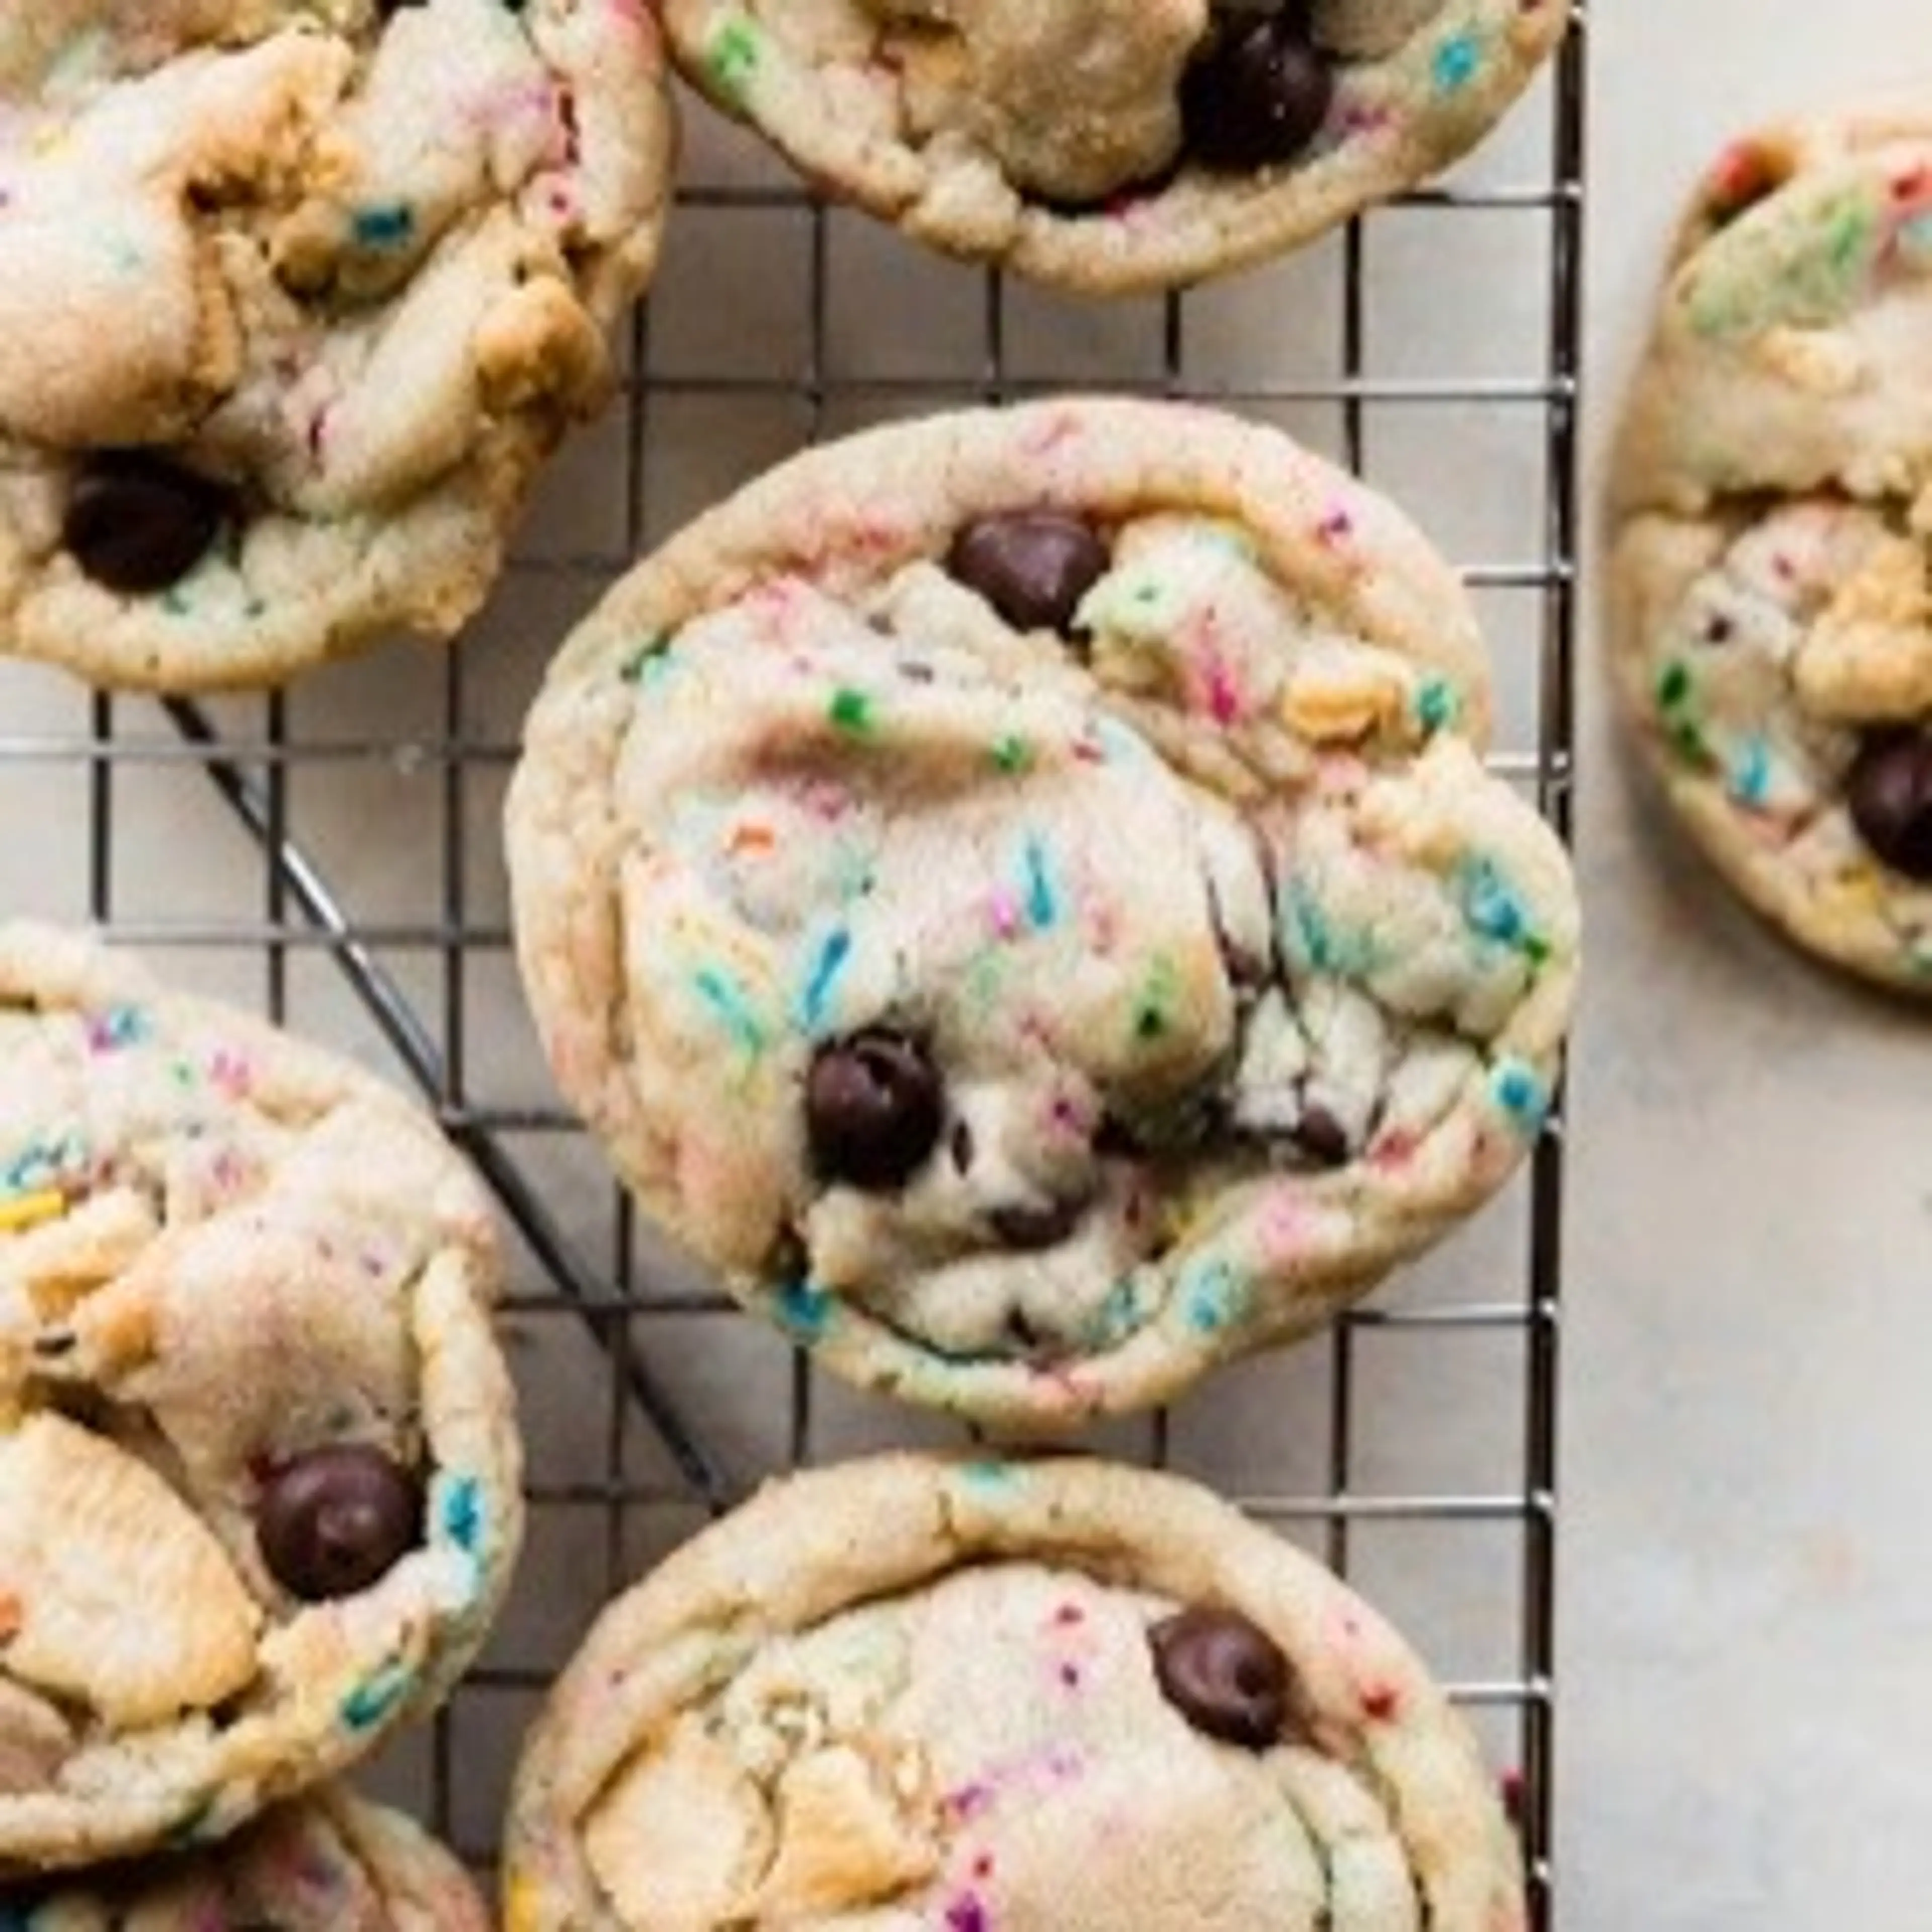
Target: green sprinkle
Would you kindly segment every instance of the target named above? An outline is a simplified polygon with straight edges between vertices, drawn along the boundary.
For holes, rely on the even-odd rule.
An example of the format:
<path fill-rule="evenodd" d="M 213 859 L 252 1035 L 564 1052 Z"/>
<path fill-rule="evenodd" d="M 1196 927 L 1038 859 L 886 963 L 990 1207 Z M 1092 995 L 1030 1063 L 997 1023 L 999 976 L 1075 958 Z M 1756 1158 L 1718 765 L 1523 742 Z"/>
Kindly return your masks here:
<path fill-rule="evenodd" d="M 1418 719 L 1425 730 L 1432 734 L 1454 724 L 1460 711 L 1460 699 L 1454 687 L 1444 678 L 1432 678 L 1425 682 L 1417 694 L 1414 706 Z"/>
<path fill-rule="evenodd" d="M 835 692 L 828 708 L 828 716 L 835 727 L 854 735 L 862 736 L 870 735 L 875 728 L 874 709 L 872 698 L 866 694 L 851 688 L 842 687 Z"/>
<path fill-rule="evenodd" d="M 1676 708 L 1688 701 L 1692 691 L 1692 680 L 1688 668 L 1681 662 L 1674 661 L 1664 665 L 1656 681 L 1655 697 L 1660 708 L 1666 711 Z"/>
<path fill-rule="evenodd" d="M 1000 772 L 1010 774 L 1021 772 L 1028 769 L 1033 760 L 1033 751 L 1026 740 L 1016 735 L 1007 735 L 994 742 L 990 754 L 993 765 Z"/>
<path fill-rule="evenodd" d="M 1145 1042 L 1158 1038 L 1166 1031 L 1168 1023 L 1168 1010 L 1176 990 L 1175 974 L 1171 962 L 1163 958 L 1155 961 L 1136 1005 L 1132 1023 L 1135 1037 Z"/>
<path fill-rule="evenodd" d="M 762 40 L 758 29 L 742 16 L 733 16 L 723 22 L 714 36 L 708 51 L 708 62 L 712 80 L 722 92 L 734 100 L 741 100 L 762 58 Z"/>
<path fill-rule="evenodd" d="M 627 684 L 637 685 L 646 680 L 655 662 L 661 659 L 668 653 L 674 638 L 670 632 L 660 632 L 647 640 L 624 661 L 619 670 L 621 680 Z"/>

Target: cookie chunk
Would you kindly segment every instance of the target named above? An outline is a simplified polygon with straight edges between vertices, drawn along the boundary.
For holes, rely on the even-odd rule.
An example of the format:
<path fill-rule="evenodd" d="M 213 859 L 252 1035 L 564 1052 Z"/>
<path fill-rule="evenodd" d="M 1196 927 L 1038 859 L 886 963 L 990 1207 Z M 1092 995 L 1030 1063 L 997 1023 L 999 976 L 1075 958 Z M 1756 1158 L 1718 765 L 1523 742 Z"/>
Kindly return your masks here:
<path fill-rule="evenodd" d="M 326 1788 L 267 1815 L 217 1848 L 194 1854 L 133 1863 L 63 1880 L 9 1888 L 0 1922 L 26 1932 L 211 1932 L 211 1928 L 279 1932 L 488 1932 L 491 1921 L 476 1888 L 450 1853 L 401 1814 L 358 1800 L 344 1790 Z"/>
<path fill-rule="evenodd" d="M 668 191 L 671 129 L 657 28 L 632 0 L 36 0 L 0 22 L 0 646 L 106 683 L 179 689 L 270 682 L 395 628 L 446 636 L 479 604 L 499 566 L 508 526 L 536 466 L 571 418 L 598 404 L 611 385 L 607 334 L 648 278 Z"/>
<path fill-rule="evenodd" d="M 904 1456 L 808 1474 L 778 1484 L 690 1544 L 605 1612 L 558 1684 L 528 1740 L 514 1784 L 506 1848 L 506 1932 L 716 1932 L 751 1924 L 885 1932 L 1308 1932 L 1427 1926 L 1436 1932 L 1520 1932 L 1526 1925 L 1517 1855 L 1492 1786 L 1462 1724 L 1398 1636 L 1330 1574 L 1204 1491 L 1174 1478 L 1088 1461 L 956 1463 Z"/>
<path fill-rule="evenodd" d="M 1578 920 L 1564 855 L 1540 818 L 1483 770 L 1471 745 L 1487 703 L 1480 639 L 1456 580 L 1391 507 L 1274 433 L 1184 405 L 1075 400 L 877 430 L 788 463 L 688 529 L 632 574 L 562 650 L 532 716 L 508 812 L 518 949 L 554 1071 L 644 1204 L 741 1297 L 857 1380 L 995 1423 L 1054 1426 L 1170 1396 L 1213 1360 L 1309 1328 L 1474 1208 L 1512 1170 L 1541 1123 L 1572 994 Z"/>
<path fill-rule="evenodd" d="M 236 1012 L 161 992 L 140 971 L 80 940 L 35 927 L 0 926 L 0 1876 L 71 1865 L 220 1838 L 274 1798 L 312 1784 L 436 1700 L 478 1646 L 503 1591 L 520 1532 L 520 1460 L 511 1387 L 490 1324 L 498 1265 L 489 1216 L 464 1167 L 427 1123 L 369 1076 Z"/>
<path fill-rule="evenodd" d="M 1676 239 L 1654 333 L 1630 398 L 1616 459 L 1610 574 L 1611 662 L 1636 735 L 1672 805 L 1732 886 L 1802 946 L 1877 981 L 1932 993 L 1932 115 L 1922 105 L 1808 121 L 1743 139 L 1724 153 L 1702 184 Z"/>
<path fill-rule="evenodd" d="M 1292 247 L 1430 176 L 1471 148 L 1515 99 L 1562 36 L 1565 0 L 666 0 L 664 15 L 674 58 L 714 103 L 756 126 L 810 178 L 940 248 L 1082 291 L 1111 293 L 1182 286 Z"/>

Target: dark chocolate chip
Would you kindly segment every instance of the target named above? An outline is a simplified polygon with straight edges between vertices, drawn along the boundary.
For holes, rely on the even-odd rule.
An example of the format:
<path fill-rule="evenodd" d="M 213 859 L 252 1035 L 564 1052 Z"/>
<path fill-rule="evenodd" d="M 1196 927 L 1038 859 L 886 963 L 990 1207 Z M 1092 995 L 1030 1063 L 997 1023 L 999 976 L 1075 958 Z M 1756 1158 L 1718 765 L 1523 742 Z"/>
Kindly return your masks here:
<path fill-rule="evenodd" d="M 1192 158 L 1210 169 L 1247 171 L 1292 160 L 1308 147 L 1324 124 L 1334 92 L 1334 68 L 1312 39 L 1305 4 L 1292 4 L 1268 16 L 1238 16 L 1184 76 L 1180 97 L 1186 148 Z"/>
<path fill-rule="evenodd" d="M 127 594 L 148 594 L 165 590 L 187 574 L 212 546 L 232 507 L 227 490 L 156 452 L 130 450 L 103 452 L 89 458 L 71 485 L 63 530 L 63 543 L 88 575 L 110 590 Z"/>
<path fill-rule="evenodd" d="M 1149 1631 L 1156 1676 L 1163 1694 L 1194 1727 L 1214 1737 L 1257 1751 L 1278 1742 L 1288 1711 L 1289 1675 L 1286 1658 L 1273 1640 L 1248 1618 L 1234 1610 L 1197 1605 L 1156 1624 Z"/>
<path fill-rule="evenodd" d="M 1350 1159 L 1352 1148 L 1346 1130 L 1331 1111 L 1318 1103 L 1307 1104 L 1288 1137 L 1295 1147 L 1318 1166 L 1333 1168 L 1345 1164 Z"/>
<path fill-rule="evenodd" d="M 422 1487 L 416 1477 L 380 1449 L 367 1444 L 338 1444 L 315 1449 L 278 1466 L 265 1482 L 256 1508 L 258 1543 L 268 1568 L 292 1595 L 314 1602 L 353 1594 L 376 1582 L 422 1538 L 424 1508 Z"/>
<path fill-rule="evenodd" d="M 1865 740 L 1854 759 L 1844 782 L 1850 818 L 1867 844 L 1883 863 L 1914 879 L 1932 881 L 1932 737 L 1907 730 L 1873 734 Z"/>
<path fill-rule="evenodd" d="M 1085 1204 L 1079 1200 L 1057 1200 L 1042 1204 L 1014 1204 L 994 1208 L 988 1216 L 989 1224 L 1002 1244 L 1011 1250 L 1030 1252 L 1056 1246 L 1076 1228 Z"/>
<path fill-rule="evenodd" d="M 969 1122 L 962 1118 L 955 1124 L 949 1138 L 949 1151 L 955 1168 L 962 1174 L 967 1172 L 973 1163 L 976 1150 L 974 1136 Z"/>
<path fill-rule="evenodd" d="M 946 568 L 958 581 L 982 596 L 1006 622 L 1017 629 L 1067 632 L 1082 598 L 1109 566 L 1109 550 L 1097 532 L 1084 520 L 1066 513 L 1041 510 L 992 514 L 970 521 L 957 533 L 947 556 Z"/>
<path fill-rule="evenodd" d="M 941 1078 L 922 1045 L 897 1032 L 874 1028 L 820 1048 L 807 1076 L 806 1104 L 808 1135 L 814 1165 L 821 1176 L 876 1192 L 900 1186 L 923 1163 L 938 1140 L 943 1124 L 944 1094 Z"/>

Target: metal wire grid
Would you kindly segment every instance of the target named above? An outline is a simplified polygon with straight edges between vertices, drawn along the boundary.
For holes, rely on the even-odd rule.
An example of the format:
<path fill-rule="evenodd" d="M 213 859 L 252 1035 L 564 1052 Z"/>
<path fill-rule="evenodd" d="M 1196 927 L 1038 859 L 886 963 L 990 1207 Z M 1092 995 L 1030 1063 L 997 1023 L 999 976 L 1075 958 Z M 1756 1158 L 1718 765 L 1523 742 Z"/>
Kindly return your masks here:
<path fill-rule="evenodd" d="M 521 1361 L 532 1450 L 532 1540 L 518 1592 L 526 1607 L 434 1724 L 377 1774 L 377 1784 L 412 1802 L 484 1869 L 518 1730 L 590 1615 L 654 1555 L 777 1467 L 928 1431 L 919 1418 L 862 1411 L 773 1338 L 759 1336 L 652 1244 L 569 1118 L 548 1102 L 494 1094 L 477 962 L 506 962 L 510 937 L 483 831 L 514 751 L 515 704 L 479 728 L 471 650 L 436 661 L 429 728 L 299 730 L 297 694 L 222 704 L 76 698 L 80 728 L 10 727 L 0 683 L 0 775 L 85 774 L 85 911 L 112 934 L 148 946 L 257 968 L 260 1000 L 271 1016 L 326 1033 L 292 982 L 320 961 L 356 1016 L 478 1167 L 516 1237 L 518 1266 L 507 1316 Z M 1462 1540 L 1499 1528 L 1473 1567 L 1507 1566 L 1508 1607 L 1485 1612 L 1502 1667 L 1448 1679 L 1504 1766 L 1529 1860 L 1536 1924 L 1553 1923 L 1551 1828 L 1558 1318 L 1562 1285 L 1564 1121 L 1561 1096 L 1523 1184 L 1506 1285 L 1472 1294 L 1469 1269 L 1450 1269 L 1445 1294 L 1359 1309 L 1321 1341 L 1246 1370 L 1250 1414 L 1302 1408 L 1316 1418 L 1315 1453 L 1227 1480 L 1244 1506 L 1351 1574 L 1375 1530 L 1403 1525 Z M 1578 531 L 1575 488 L 1587 24 L 1581 7 L 1550 88 L 1547 177 L 1529 185 L 1426 191 L 1404 199 L 1443 234 L 1470 212 L 1512 212 L 1547 224 L 1540 367 L 1486 379 L 1376 374 L 1366 353 L 1372 304 L 1364 256 L 1377 215 L 1351 226 L 1340 244 L 1339 369 L 1301 380 L 1219 379 L 1190 356 L 1191 296 L 1165 301 L 1157 368 L 1108 386 L 1212 399 L 1260 411 L 1306 404 L 1336 412 L 1340 455 L 1372 481 L 1370 411 L 1433 405 L 1530 412 L 1540 434 L 1541 542 L 1528 556 L 1466 566 L 1472 586 L 1529 600 L 1534 714 L 1528 741 L 1495 758 L 1568 838 L 1573 773 L 1571 688 Z M 764 373 L 667 368 L 656 356 L 651 310 L 638 315 L 621 421 L 622 530 L 607 547 L 540 542 L 512 567 L 524 585 L 552 579 L 580 606 L 673 520 L 651 496 L 646 458 L 670 398 L 770 398 L 809 439 L 861 415 L 1066 386 L 1016 368 L 1009 344 L 1012 292 L 997 272 L 958 273 L 980 302 L 978 369 L 966 377 L 841 372 L 830 355 L 833 215 L 788 183 L 690 187 L 680 216 L 694 232 L 745 211 L 778 211 L 807 226 L 808 332 L 802 368 Z M 1466 1337 L 1498 1338 L 1509 1452 L 1506 1478 L 1478 1484 L 1365 1478 L 1364 1436 L 1375 1400 L 1364 1352 L 1406 1336 L 1437 1358 Z M 159 916 L 128 904 L 129 787 L 136 777 L 208 791 L 260 865 L 254 912 Z M 432 868 L 409 916 L 368 916 L 307 837 L 310 786 L 353 792 L 376 773 L 404 773 L 438 821 Z M 770 1395 L 680 1373 L 723 1338 L 764 1354 L 784 1411 L 746 1430 L 734 1409 Z M 1108 1452 L 1192 1466 L 1186 1408 L 1105 1434 Z M 608 1204 L 594 1215 L 559 1178 L 567 1165 Z M 1396 1612 L 1426 1654 L 1432 1632 Z M 525 647 L 525 695 L 544 652 Z"/>

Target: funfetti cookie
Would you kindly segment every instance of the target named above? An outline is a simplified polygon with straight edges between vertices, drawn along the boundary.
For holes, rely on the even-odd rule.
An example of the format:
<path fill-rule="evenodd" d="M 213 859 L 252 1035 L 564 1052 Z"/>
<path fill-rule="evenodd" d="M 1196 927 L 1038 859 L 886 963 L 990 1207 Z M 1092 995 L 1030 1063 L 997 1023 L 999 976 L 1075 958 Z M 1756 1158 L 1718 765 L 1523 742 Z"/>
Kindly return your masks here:
<path fill-rule="evenodd" d="M 182 688 L 268 683 L 394 628 L 447 636 L 482 600 L 527 484 L 568 422 L 602 400 L 612 384 L 608 334 L 648 278 L 668 195 L 671 128 L 657 28 L 643 4 L 620 0 L 34 0 L 0 14 L 0 650 L 53 661 L 101 683 Z"/>
<path fill-rule="evenodd" d="M 0 1904 L 0 1923 L 13 1932 L 488 1932 L 491 1921 L 477 1890 L 450 1852 L 400 1813 L 358 1800 L 340 1789 L 327 1788 L 273 1810 L 218 1846 L 190 1854 L 154 1858 L 11 1888 Z"/>
<path fill-rule="evenodd" d="M 1296 245 L 1434 173 L 1476 143 L 1519 94 L 1562 34 L 1568 0 L 665 0 L 664 19 L 674 59 L 712 101 L 755 126 L 814 182 L 943 249 L 1082 291 L 1111 294 L 1190 284 Z"/>
<path fill-rule="evenodd" d="M 1518 1852 L 1466 1728 L 1397 1634 L 1330 1573 L 1202 1490 L 1172 1478 L 1084 1460 L 956 1463 L 906 1456 L 806 1474 L 776 1484 L 677 1552 L 602 1616 L 537 1719 L 517 1773 L 505 1846 L 506 1932 L 699 1932 L 808 1925 L 823 1932 L 1522 1932 L 1526 1924 Z"/>
<path fill-rule="evenodd" d="M 1740 140 L 1708 172 L 1676 238 L 1654 334 L 1634 384 L 1616 457 L 1609 566 L 1610 661 L 1635 736 L 1671 803 L 1730 884 L 1802 946 L 1874 980 L 1918 993 L 1932 992 L 1932 107 L 1923 104 L 1804 121 Z"/>
<path fill-rule="evenodd" d="M 431 1125 L 368 1074 L 233 1011 L 161 992 L 142 971 L 82 940 L 32 926 L 0 926 L 0 1878 L 217 1839 L 272 1800 L 315 1783 L 435 1702 L 479 1645 L 505 1588 L 520 1532 L 520 1458 L 511 1385 L 490 1326 L 498 1263 L 489 1216 L 469 1173 Z"/>
<path fill-rule="evenodd" d="M 1004 1426 L 1056 1427 L 1171 1396 L 1214 1361 L 1312 1327 L 1484 1200 L 1533 1142 L 1550 1097 L 1576 975 L 1578 915 L 1564 855 L 1542 820 L 1478 760 L 1486 692 L 1480 637 L 1457 580 L 1394 508 L 1274 432 L 1180 404 L 1072 400 L 881 428 L 788 462 L 677 536 L 620 584 L 561 651 L 531 717 L 507 812 L 518 947 L 556 1076 L 644 1204 L 741 1298 L 859 1382 Z"/>

